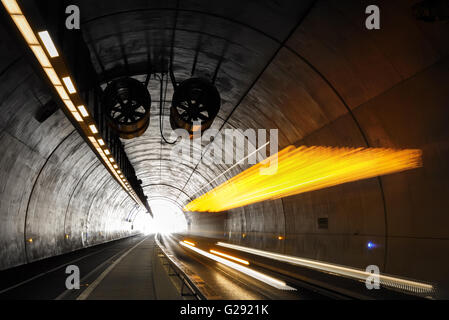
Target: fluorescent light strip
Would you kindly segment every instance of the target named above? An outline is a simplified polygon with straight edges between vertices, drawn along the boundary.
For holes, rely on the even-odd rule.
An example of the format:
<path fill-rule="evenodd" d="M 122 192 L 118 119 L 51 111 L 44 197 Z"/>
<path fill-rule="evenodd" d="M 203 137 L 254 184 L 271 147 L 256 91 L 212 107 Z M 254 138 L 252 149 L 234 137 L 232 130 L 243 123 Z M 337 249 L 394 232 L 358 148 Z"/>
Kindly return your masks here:
<path fill-rule="evenodd" d="M 265 283 L 278 289 L 283 290 L 289 290 L 296 291 L 296 289 L 285 284 L 285 282 L 279 280 L 264 274 L 251 269 L 230 261 L 209 253 L 207 252 L 189 245 L 181 241 L 179 243 L 183 246 L 202 255 L 225 265 L 231 268 L 239 271 L 247 275 Z"/>
<path fill-rule="evenodd" d="M 110 155 L 110 151 L 107 149 L 105 149 L 104 152 L 106 155 Z"/>
<path fill-rule="evenodd" d="M 109 160 L 105 155 L 103 151 L 100 146 L 99 146 L 97 141 L 94 137 L 90 136 L 91 137 L 88 137 L 91 142 L 95 147 L 97 151 L 105 162 L 108 167 L 112 172 L 113 174 L 124 188 L 128 190 L 128 194 L 139 204 L 143 206 L 142 202 L 133 196 L 133 191 L 130 187 L 128 181 L 127 183 L 126 178 L 120 179 L 119 175 L 115 172 L 114 167 L 115 167 L 119 168 L 115 164 L 113 168 L 112 164 L 110 164 L 108 160 Z"/>
<path fill-rule="evenodd" d="M 72 112 L 72 114 L 77 121 L 79 122 L 83 122 L 83 119 L 82 118 L 77 111 L 73 111 L 75 112 Z"/>
<path fill-rule="evenodd" d="M 17 14 L 22 14 L 22 12 L 20 8 L 15 0 L 1 0 L 6 9 L 10 15 Z"/>
<path fill-rule="evenodd" d="M 94 124 L 90 125 L 89 126 L 89 127 L 92 133 L 94 134 L 98 133 L 98 130 Z"/>
<path fill-rule="evenodd" d="M 61 86 L 61 83 L 58 76 L 53 68 L 44 68 L 44 70 L 46 73 L 51 82 L 54 86 Z"/>
<path fill-rule="evenodd" d="M 101 148 L 96 141 L 97 140 L 93 141 L 91 140 L 92 143 L 94 147 L 97 151 L 101 150 Z M 103 159 L 104 161 L 104 155 L 100 153 L 99 153 L 100 155 Z"/>
<path fill-rule="evenodd" d="M 39 45 L 39 43 L 35 35 L 26 18 L 22 15 L 11 15 L 12 18 L 28 45 Z"/>
<path fill-rule="evenodd" d="M 70 77 L 66 77 L 62 78 L 62 79 L 66 87 L 70 94 L 72 94 L 76 93 L 76 90 Z"/>
<path fill-rule="evenodd" d="M 62 100 L 70 100 L 70 99 L 67 93 L 63 87 L 61 86 L 63 85 L 56 85 L 54 86 Z"/>
<path fill-rule="evenodd" d="M 76 112 L 79 115 L 72 101 L 70 100 L 63 100 L 64 103 L 67 107 L 72 113 Z"/>
<path fill-rule="evenodd" d="M 96 143 L 96 139 L 94 137 L 90 136 L 88 138 L 92 144 L 95 143 Z"/>
<path fill-rule="evenodd" d="M 34 32 L 20 8 L 16 0 L 0 0 L 8 12 L 27 43 L 46 73 L 49 79 L 54 86 L 63 101 L 74 117 L 79 122 L 83 122 L 81 115 L 86 118 L 90 115 L 84 105 L 79 105 L 77 110 L 63 87 L 59 78 L 52 66 L 47 56 L 38 41 Z M 59 57 L 59 54 L 48 31 L 43 31 L 38 34 L 46 50 L 51 58 Z M 119 177 L 112 169 L 108 161 L 115 162 L 113 158 L 108 158 L 104 155 L 102 150 L 98 145 L 105 146 L 104 140 L 99 139 L 98 144 L 94 137 L 88 136 L 88 138 L 102 158 L 103 158 L 117 178 Z M 64 77 L 63 81 L 69 93 L 73 94 L 77 92 L 70 77 Z M 95 125 L 90 125 L 89 127 L 93 134 L 99 133 Z M 104 153 L 109 156 L 110 151 L 106 149 Z M 134 200 L 142 205 L 142 203 L 136 199 L 131 195 Z M 118 169 L 117 164 L 112 167 Z M 121 184 L 125 187 L 122 181 L 118 180 Z"/>
<path fill-rule="evenodd" d="M 38 60 L 41 66 L 45 68 L 50 68 L 52 67 L 50 62 L 47 57 L 47 56 L 40 45 L 30 45 L 30 47 Z"/>
<path fill-rule="evenodd" d="M 89 114 L 87 110 L 84 105 L 80 105 L 79 107 L 78 105 L 78 109 L 82 116 L 86 118 L 87 116 L 88 118 Z"/>
<path fill-rule="evenodd" d="M 49 31 L 41 31 L 43 32 L 39 32 L 38 34 L 44 45 L 47 51 L 51 58 L 54 58 L 59 56 L 58 52 L 48 32 Z"/>
<path fill-rule="evenodd" d="M 361 270 L 318 261 L 314 260 L 279 254 L 267 251 L 261 250 L 220 242 L 218 242 L 217 245 L 228 248 L 249 253 L 268 258 L 293 264 L 320 270 L 365 281 L 369 277 L 373 274 Z M 379 275 L 380 282 L 385 285 L 419 293 L 430 292 L 434 289 L 432 285 L 424 283 L 402 279 L 400 278 L 383 275 Z"/>

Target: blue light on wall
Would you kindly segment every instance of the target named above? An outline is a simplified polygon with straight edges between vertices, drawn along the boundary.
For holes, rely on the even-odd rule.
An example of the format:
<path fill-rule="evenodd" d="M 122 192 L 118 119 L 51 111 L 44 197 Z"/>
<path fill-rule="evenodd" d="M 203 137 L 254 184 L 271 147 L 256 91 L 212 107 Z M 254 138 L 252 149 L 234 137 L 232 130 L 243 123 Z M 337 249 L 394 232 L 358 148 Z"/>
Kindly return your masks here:
<path fill-rule="evenodd" d="M 376 244 L 370 241 L 370 242 L 367 243 L 367 247 L 368 249 L 372 249 L 376 247 Z"/>

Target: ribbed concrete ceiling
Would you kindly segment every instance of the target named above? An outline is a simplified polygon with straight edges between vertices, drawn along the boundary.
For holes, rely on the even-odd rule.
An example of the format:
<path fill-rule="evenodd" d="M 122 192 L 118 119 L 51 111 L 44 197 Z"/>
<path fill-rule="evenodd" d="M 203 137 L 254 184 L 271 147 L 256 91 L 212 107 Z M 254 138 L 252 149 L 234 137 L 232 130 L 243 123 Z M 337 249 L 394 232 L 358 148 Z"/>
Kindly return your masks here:
<path fill-rule="evenodd" d="M 166 71 L 173 43 L 174 57 L 174 70 L 177 81 L 191 77 L 195 56 L 197 60 L 194 76 L 212 79 L 216 71 L 216 85 L 221 94 L 222 107 L 212 127 L 216 129 L 236 127 L 226 121 L 236 106 L 252 87 L 258 76 L 271 61 L 273 57 L 307 12 L 312 1 L 257 2 L 227 1 L 169 1 L 110 1 L 99 4 L 88 1 L 76 2 L 82 10 L 82 30 L 96 69 L 101 78 L 106 81 L 118 76 L 130 75 L 139 77 L 143 82 L 150 65 L 154 71 Z M 145 193 L 151 198 L 164 196 L 182 205 L 194 197 L 197 190 L 227 169 L 224 165 L 206 165 L 187 159 L 171 159 L 170 155 L 173 145 L 163 143 L 159 131 L 159 99 L 160 82 L 153 78 L 148 85 L 153 100 L 150 127 L 142 137 L 124 142 L 126 151 L 136 170 L 138 177 L 142 179 Z M 165 135 L 168 139 L 172 131 L 168 118 L 173 89 L 170 83 L 165 102 L 163 126 Z M 212 184 L 218 184 L 243 169 L 237 166 Z M 207 145 L 208 141 L 203 141 L 203 146 Z"/>
<path fill-rule="evenodd" d="M 195 1 L 168 1 L 86 1 L 74 1 L 81 9 L 83 35 L 89 46 L 96 70 L 104 82 L 120 76 L 131 75 L 143 80 L 151 64 L 154 72 L 166 71 L 174 35 L 174 70 L 178 80 L 189 78 L 196 52 L 199 56 L 195 76 L 212 77 L 221 60 L 216 82 L 224 103 L 212 128 L 266 129 L 278 128 L 280 148 L 290 144 L 323 145 L 327 146 L 417 148 L 423 151 L 423 168 L 243 207 L 228 212 L 224 227 L 212 219 L 204 222 L 221 236 L 225 230 L 232 241 L 246 241 L 245 245 L 361 268 L 374 263 L 387 273 L 428 280 L 447 279 L 449 238 L 447 225 L 449 134 L 447 102 L 449 98 L 449 24 L 417 21 L 410 8 L 420 0 L 376 1 L 317 0 L 310 8 L 311 1 Z M 137 213 L 133 203 L 88 150 L 60 110 L 41 124 L 34 116 L 50 98 L 48 90 L 28 63 L 23 51 L 14 45 L 13 33 L 0 27 L 0 88 L 0 143 L 6 151 L 0 154 L 0 235 L 1 269 L 132 234 L 129 216 Z M 159 82 L 153 78 L 148 85 L 153 98 L 151 124 L 144 136 L 123 143 L 149 198 L 166 198 L 182 206 L 203 185 L 228 169 L 229 165 L 208 165 L 186 159 L 169 159 L 172 146 L 162 142 L 159 131 Z M 366 5 L 374 3 L 381 5 L 381 30 L 367 32 L 364 22 Z M 170 140 L 169 108 L 172 91 L 169 87 L 164 114 L 164 135 Z M 212 184 L 216 185 L 245 168 L 235 167 Z M 329 230 L 318 229 L 316 221 L 324 216 L 329 219 Z M 379 245 L 377 250 L 365 250 L 367 240 Z M 285 241 L 278 241 L 278 235 L 285 235 Z"/>
<path fill-rule="evenodd" d="M 382 24 L 387 33 L 381 30 L 368 35 L 364 26 L 364 4 L 344 3 L 340 1 L 225 1 L 111 1 L 98 3 L 85 0 L 76 2 L 82 9 L 82 29 L 97 71 L 105 81 L 122 75 L 146 75 L 150 64 L 154 71 L 165 71 L 173 44 L 175 74 L 178 80 L 189 78 L 197 54 L 195 75 L 211 79 L 219 65 L 216 84 L 221 94 L 223 104 L 212 128 L 280 128 L 279 140 L 281 147 L 298 142 L 317 130 L 347 114 L 352 115 L 352 110 L 437 61 L 448 49 L 441 40 L 447 33 L 447 28 L 418 26 L 409 9 L 415 1 L 405 1 L 400 4 L 383 4 Z M 125 141 L 126 150 L 150 198 L 164 196 L 184 205 L 206 183 L 227 169 L 229 166 L 207 165 L 186 159 L 170 159 L 171 145 L 163 143 L 159 132 L 159 82 L 151 79 L 149 87 L 153 100 L 151 125 L 145 135 L 131 141 Z M 362 146 L 371 145 L 357 121 L 348 124 L 351 132 L 343 144 L 340 140 L 337 145 Z M 164 135 L 169 137 L 171 131 L 168 117 L 172 88 L 170 84 L 164 111 Z M 213 182 L 215 186 L 244 168 L 238 166 Z"/>

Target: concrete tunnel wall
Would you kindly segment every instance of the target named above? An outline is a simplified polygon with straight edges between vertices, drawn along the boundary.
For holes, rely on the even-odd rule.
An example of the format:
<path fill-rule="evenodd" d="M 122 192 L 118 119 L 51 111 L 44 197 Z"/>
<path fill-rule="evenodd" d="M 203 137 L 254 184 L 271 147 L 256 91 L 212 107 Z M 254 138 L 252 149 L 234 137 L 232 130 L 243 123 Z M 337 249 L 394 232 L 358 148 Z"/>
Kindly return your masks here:
<path fill-rule="evenodd" d="M 131 223 L 125 221 L 129 214 L 135 211 L 135 204 L 112 178 L 62 112 L 58 111 L 41 124 L 34 118 L 41 106 L 50 100 L 50 93 L 29 64 L 23 52 L 19 51 L 10 35 L 0 26 L 0 193 L 0 270 L 93 245 L 128 236 L 136 232 L 131 229 Z"/>
<path fill-rule="evenodd" d="M 269 201 L 216 214 L 187 213 L 193 233 L 289 254 L 363 268 L 370 264 L 378 264 L 383 272 L 424 280 L 438 281 L 449 278 L 448 187 L 449 59 L 449 24 L 418 22 L 411 13 L 411 7 L 417 0 L 387 1 L 340 1 L 336 0 L 263 2 L 219 1 L 180 1 L 178 11 L 176 1 L 72 1 L 82 9 L 82 31 L 98 74 L 104 81 L 131 72 L 135 75 L 145 75 L 148 58 L 160 69 L 166 66 L 174 25 L 176 33 L 174 44 L 174 70 L 178 79 L 189 78 L 195 54 L 199 57 L 195 75 L 211 78 L 220 60 L 216 81 L 223 103 L 212 129 L 278 128 L 280 148 L 293 144 L 357 147 L 419 148 L 423 150 L 424 168 L 373 179 L 365 180 L 273 201 Z M 129 234 L 129 224 L 123 221 L 133 205 L 97 162 L 60 111 L 41 124 L 34 120 L 33 113 L 39 104 L 34 95 L 46 102 L 48 95 L 18 50 L 12 48 L 7 35 L 2 35 L 1 64 L 1 145 L 6 146 L 1 156 L 1 269 L 95 243 Z M 150 199 L 164 197 L 182 206 L 195 197 L 199 189 L 227 169 L 229 165 L 192 162 L 185 158 L 170 159 L 171 146 L 161 143 L 159 128 L 159 106 L 155 98 L 152 106 L 150 127 L 142 137 L 124 142 L 126 151 Z M 369 4 L 377 4 L 382 8 L 381 31 L 367 31 L 364 26 L 364 9 Z M 170 137 L 169 100 L 173 93 L 169 87 L 163 120 L 165 137 Z M 238 165 L 210 185 L 215 187 L 247 167 Z M 95 233 L 97 237 L 83 243 L 81 233 L 88 224 L 88 234 Z M 317 218 L 328 217 L 329 229 L 318 229 Z M 152 97 L 158 97 L 158 82 L 152 79 L 149 86 Z M 370 251 L 366 247 L 367 241 L 373 241 L 378 246 Z M 37 240 L 31 244 L 25 242 L 29 234 Z M 70 231 L 69 242 L 63 236 Z"/>
<path fill-rule="evenodd" d="M 448 43 L 449 29 L 447 24 L 428 24 L 414 20 L 409 7 L 416 1 L 382 2 L 382 30 L 367 33 L 357 12 L 362 9 L 347 2 L 318 1 L 302 24 L 289 39 L 228 122 L 239 128 L 280 128 L 280 149 L 290 144 L 330 146 L 412 148 L 422 149 L 424 166 L 419 169 L 361 181 L 235 209 L 221 214 L 189 213 L 192 233 L 220 238 L 247 246 L 361 268 L 375 263 L 385 273 L 435 282 L 447 287 L 449 274 L 448 184 L 449 128 L 449 74 Z M 317 220 L 324 217 L 329 219 L 329 229 L 319 229 Z M 371 240 L 377 247 L 370 250 L 366 245 Z"/>

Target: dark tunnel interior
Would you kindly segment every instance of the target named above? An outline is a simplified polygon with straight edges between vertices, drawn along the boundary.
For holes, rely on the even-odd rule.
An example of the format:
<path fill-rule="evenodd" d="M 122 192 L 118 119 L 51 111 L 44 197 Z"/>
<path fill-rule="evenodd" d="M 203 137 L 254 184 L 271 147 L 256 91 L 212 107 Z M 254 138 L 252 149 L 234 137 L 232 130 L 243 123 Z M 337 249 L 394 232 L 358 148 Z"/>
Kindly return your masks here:
<path fill-rule="evenodd" d="M 307 261 L 363 271 L 369 266 L 377 266 L 381 274 L 431 286 L 425 293 L 391 290 L 415 298 L 447 299 L 449 290 L 449 3 L 445 1 L 400 0 L 396 1 L 281 0 L 246 1 L 154 0 L 62 1 L 2 0 L 0 34 L 0 277 L 17 273 L 34 275 L 37 265 L 116 243 L 133 248 L 135 239 L 152 239 L 157 232 L 167 248 L 184 239 L 208 248 L 220 241 L 235 246 L 226 251 L 249 261 L 256 267 L 278 275 L 295 288 L 287 277 L 299 278 L 309 285 L 324 281 L 348 295 L 347 276 L 306 266 Z M 254 165 L 246 161 L 215 161 L 219 148 L 225 155 L 248 154 L 247 149 L 262 154 L 260 141 L 248 138 L 247 131 L 276 131 L 276 152 L 290 146 L 327 147 L 337 150 L 348 148 L 372 150 L 419 150 L 423 161 L 417 168 L 349 180 L 309 191 L 272 198 L 222 210 L 189 210 L 185 208 L 206 192 L 212 193 Z M 191 96 L 180 108 L 194 110 L 188 119 L 174 113 L 183 88 L 196 85 L 204 89 L 205 82 L 216 89 L 219 96 L 216 112 L 208 110 L 209 123 Z M 380 8 L 380 27 L 369 31 L 366 21 L 370 14 L 365 11 L 370 4 Z M 196 118 L 206 131 L 195 141 L 196 123 L 189 126 L 186 140 L 173 135 Z M 143 242 L 121 260 L 138 259 L 157 244 Z M 245 143 L 225 148 L 218 137 L 230 131 Z M 228 298 L 212 282 L 224 275 L 200 275 L 217 296 Z M 53 58 L 40 31 L 48 31 L 59 55 Z M 269 260 L 270 254 L 301 259 L 301 268 L 287 261 Z M 15 283 L 1 280 L 0 299 L 15 287 Z M 135 118 L 142 116 L 135 124 L 123 105 L 135 104 Z M 20 17 L 26 17 L 32 34 L 22 34 Z M 258 295 L 242 289 L 242 299 L 259 299 Z M 269 292 L 265 297 L 284 299 L 287 291 L 277 294 Z M 65 77 L 71 77 L 77 92 L 72 94 Z M 122 109 L 124 122 L 109 115 Z M 188 152 L 173 157 L 173 151 L 188 147 Z M 50 77 L 48 60 L 56 71 L 56 79 Z M 212 103 L 215 92 L 206 97 L 203 104 Z M 76 14 L 69 20 L 78 7 L 80 20 L 76 28 Z M 181 247 L 171 250 L 186 250 L 186 255 L 198 254 Z M 92 297 L 107 298 L 92 289 Z M 42 57 L 34 49 L 46 47 Z M 323 167 L 311 165 L 311 174 Z M 234 199 L 221 196 L 220 200 L 229 203 Z M 112 155 L 104 154 L 104 144 Z M 295 170 L 286 171 L 293 178 Z M 123 288 L 120 298 L 127 298 Z M 80 108 L 83 103 L 87 117 Z"/>

